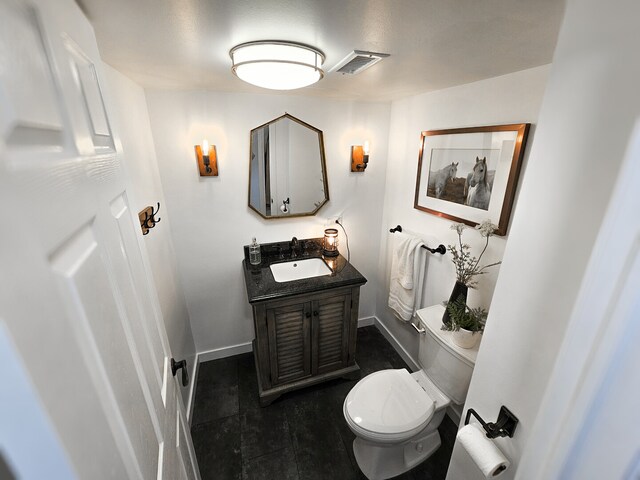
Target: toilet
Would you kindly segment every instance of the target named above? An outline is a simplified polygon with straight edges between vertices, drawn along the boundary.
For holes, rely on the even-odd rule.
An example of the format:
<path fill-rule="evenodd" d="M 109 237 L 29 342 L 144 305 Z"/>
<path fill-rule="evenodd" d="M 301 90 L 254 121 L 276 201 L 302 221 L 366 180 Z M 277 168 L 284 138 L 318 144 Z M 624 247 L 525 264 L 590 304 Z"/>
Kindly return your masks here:
<path fill-rule="evenodd" d="M 478 347 L 471 349 L 463 349 L 453 343 L 450 332 L 441 330 L 444 307 L 437 305 L 417 311 L 417 317 L 427 332 L 420 335 L 419 352 L 420 371 L 410 373 L 404 369 L 391 369 L 375 372 L 361 379 L 348 394 L 343 405 L 343 411 L 347 424 L 356 436 L 353 445 L 354 456 L 363 474 L 370 480 L 384 480 L 404 473 L 425 460 L 439 448 L 441 443 L 438 427 L 444 417 L 446 409 L 451 404 L 462 405 L 466 397 L 477 354 Z"/>

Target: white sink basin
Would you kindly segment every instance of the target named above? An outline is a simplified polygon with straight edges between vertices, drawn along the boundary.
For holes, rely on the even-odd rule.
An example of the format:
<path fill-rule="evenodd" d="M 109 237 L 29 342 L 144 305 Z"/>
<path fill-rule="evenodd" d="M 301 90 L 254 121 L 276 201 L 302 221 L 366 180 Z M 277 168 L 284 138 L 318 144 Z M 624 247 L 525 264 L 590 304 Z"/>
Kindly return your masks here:
<path fill-rule="evenodd" d="M 332 274 L 331 270 L 321 258 L 312 258 L 269 265 L 276 282 L 284 282 Z"/>

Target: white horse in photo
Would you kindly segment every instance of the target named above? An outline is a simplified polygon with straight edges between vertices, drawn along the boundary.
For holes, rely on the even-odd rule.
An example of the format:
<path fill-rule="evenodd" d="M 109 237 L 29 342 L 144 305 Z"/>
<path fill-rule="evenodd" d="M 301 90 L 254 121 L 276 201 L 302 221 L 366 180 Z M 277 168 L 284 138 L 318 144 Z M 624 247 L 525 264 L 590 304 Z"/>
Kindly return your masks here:
<path fill-rule="evenodd" d="M 473 207 L 488 210 L 495 174 L 495 170 L 487 170 L 486 156 L 481 159 L 476 156 L 476 163 L 473 168 L 472 172 L 467 175 L 466 184 L 467 195 L 465 204 Z"/>
<path fill-rule="evenodd" d="M 439 170 L 435 171 L 430 171 L 428 181 L 428 188 L 434 188 L 436 197 L 440 199 L 444 189 L 447 181 L 455 179 L 457 173 L 457 169 L 458 163 L 453 163 L 452 163 Z"/>

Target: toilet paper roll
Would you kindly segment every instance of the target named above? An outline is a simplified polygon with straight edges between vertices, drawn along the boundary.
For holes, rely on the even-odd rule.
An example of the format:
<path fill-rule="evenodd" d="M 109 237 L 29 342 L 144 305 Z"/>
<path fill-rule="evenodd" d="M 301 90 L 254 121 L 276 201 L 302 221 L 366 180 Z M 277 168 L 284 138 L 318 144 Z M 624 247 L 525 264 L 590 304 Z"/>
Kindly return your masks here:
<path fill-rule="evenodd" d="M 486 437 L 486 432 L 478 424 L 469 424 L 460 429 L 457 434 L 457 438 L 482 472 L 486 478 L 495 477 L 508 468 L 510 464 L 508 460 L 493 442 L 492 440 Z"/>

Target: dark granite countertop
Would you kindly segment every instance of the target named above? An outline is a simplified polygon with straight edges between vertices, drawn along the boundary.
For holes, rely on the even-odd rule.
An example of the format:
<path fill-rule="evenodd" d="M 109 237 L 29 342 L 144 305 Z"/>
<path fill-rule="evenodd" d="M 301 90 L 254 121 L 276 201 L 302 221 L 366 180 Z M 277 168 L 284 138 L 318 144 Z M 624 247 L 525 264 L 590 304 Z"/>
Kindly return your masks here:
<path fill-rule="evenodd" d="M 311 258 L 322 258 L 322 238 L 302 239 L 294 257 L 290 247 L 290 242 L 279 242 L 261 245 L 261 252 L 262 262 L 258 265 L 251 265 L 249 261 L 248 246 L 244 246 L 244 259 L 242 263 L 248 300 L 251 303 L 282 298 L 307 293 L 351 285 L 361 285 L 367 282 L 366 278 L 341 255 L 325 260 L 334 273 L 327 275 L 286 282 L 276 282 L 270 269 L 271 264 Z"/>

